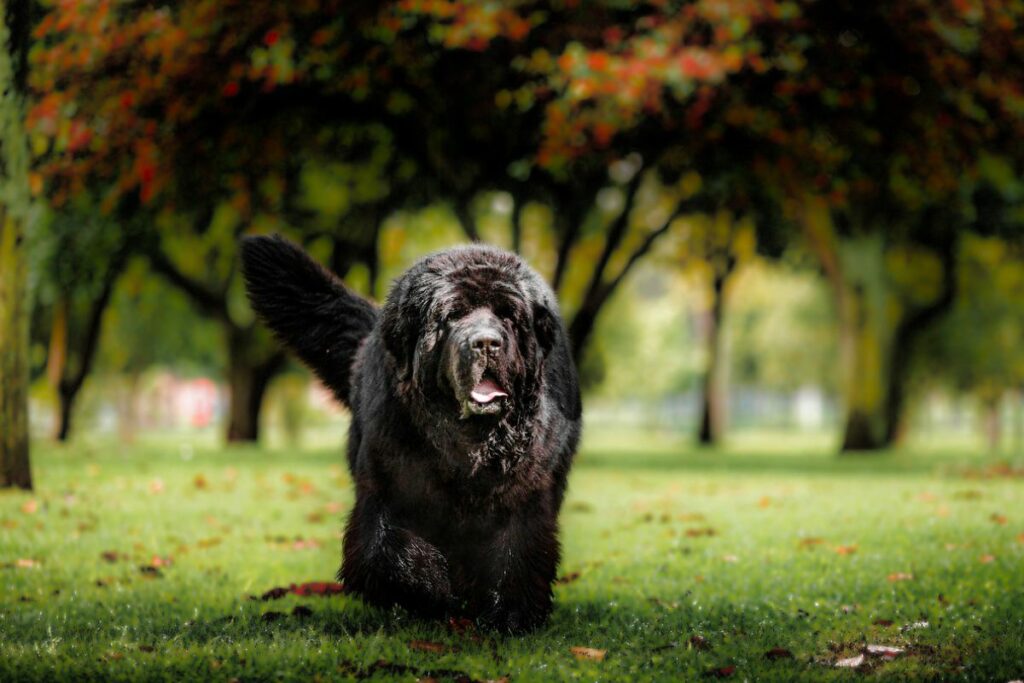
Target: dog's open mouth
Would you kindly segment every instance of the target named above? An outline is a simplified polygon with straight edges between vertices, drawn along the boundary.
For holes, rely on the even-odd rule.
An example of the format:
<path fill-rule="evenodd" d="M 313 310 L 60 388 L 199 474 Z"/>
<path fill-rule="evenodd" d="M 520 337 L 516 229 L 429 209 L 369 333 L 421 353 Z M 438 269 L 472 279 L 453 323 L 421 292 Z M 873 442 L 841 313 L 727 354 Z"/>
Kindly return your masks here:
<path fill-rule="evenodd" d="M 485 374 L 470 391 L 469 396 L 463 407 L 463 418 L 472 415 L 493 415 L 501 412 L 503 408 L 503 399 L 509 396 L 508 392 L 492 377 Z"/>

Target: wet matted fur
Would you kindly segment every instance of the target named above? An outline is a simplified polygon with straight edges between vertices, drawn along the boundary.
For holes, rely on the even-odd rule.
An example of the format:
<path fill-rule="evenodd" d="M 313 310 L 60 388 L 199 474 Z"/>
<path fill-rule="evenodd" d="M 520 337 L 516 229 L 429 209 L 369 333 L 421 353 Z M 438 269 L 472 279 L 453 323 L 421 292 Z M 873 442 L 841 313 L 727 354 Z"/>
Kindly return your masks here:
<path fill-rule="evenodd" d="M 347 457 L 356 487 L 356 501 L 346 527 L 341 575 L 347 589 L 378 605 L 398 604 L 421 616 L 467 615 L 502 631 L 521 632 L 542 624 L 549 615 L 559 553 L 557 517 L 580 432 L 581 407 L 576 373 L 555 297 L 543 280 L 515 254 L 484 246 L 460 247 L 425 257 L 395 281 L 382 309 L 359 297 L 296 246 L 278 237 L 251 237 L 243 240 L 242 257 L 248 294 L 257 313 L 352 411 Z"/>

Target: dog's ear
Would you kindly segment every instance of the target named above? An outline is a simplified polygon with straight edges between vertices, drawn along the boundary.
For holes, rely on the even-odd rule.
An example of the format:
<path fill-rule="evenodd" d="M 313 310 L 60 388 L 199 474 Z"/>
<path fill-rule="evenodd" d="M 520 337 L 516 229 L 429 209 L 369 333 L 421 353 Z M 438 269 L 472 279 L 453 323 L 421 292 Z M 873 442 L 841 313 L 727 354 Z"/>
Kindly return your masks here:
<path fill-rule="evenodd" d="M 413 321 L 422 319 L 410 293 L 409 276 L 397 280 L 382 313 L 381 333 L 385 348 L 395 361 L 395 367 L 399 381 L 404 381 L 410 378 L 419 331 L 413 327 Z"/>
<path fill-rule="evenodd" d="M 539 345 L 546 356 L 553 348 L 560 330 L 560 323 L 550 308 L 542 303 L 535 303 L 533 307 L 534 331 Z"/>
<path fill-rule="evenodd" d="M 374 326 L 378 314 L 375 306 L 346 288 L 339 278 L 316 262 L 299 247 L 279 236 L 244 237 L 241 244 L 242 265 L 246 288 L 252 307 L 282 342 L 292 349 L 334 392 L 345 403 L 349 403 L 350 369 L 357 347 Z"/>

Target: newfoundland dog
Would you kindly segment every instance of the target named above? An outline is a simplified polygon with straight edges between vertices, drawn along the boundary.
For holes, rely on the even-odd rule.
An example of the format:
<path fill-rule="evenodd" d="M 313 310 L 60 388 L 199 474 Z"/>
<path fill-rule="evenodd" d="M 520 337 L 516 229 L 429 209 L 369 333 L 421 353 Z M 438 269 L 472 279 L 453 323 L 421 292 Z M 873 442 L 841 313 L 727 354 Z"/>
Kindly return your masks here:
<path fill-rule="evenodd" d="M 552 608 L 552 586 L 559 557 L 557 518 L 581 427 L 581 408 L 577 378 L 555 297 L 543 280 L 515 254 L 484 246 L 460 247 L 425 257 L 396 280 L 382 308 L 358 296 L 291 242 L 278 237 L 247 237 L 241 247 L 246 288 L 256 313 L 308 365 L 352 412 L 347 457 L 356 488 L 356 500 L 346 528 L 340 577 L 348 590 L 379 606 L 398 604 L 421 616 L 465 615 L 502 631 L 523 632 L 544 623 Z"/>

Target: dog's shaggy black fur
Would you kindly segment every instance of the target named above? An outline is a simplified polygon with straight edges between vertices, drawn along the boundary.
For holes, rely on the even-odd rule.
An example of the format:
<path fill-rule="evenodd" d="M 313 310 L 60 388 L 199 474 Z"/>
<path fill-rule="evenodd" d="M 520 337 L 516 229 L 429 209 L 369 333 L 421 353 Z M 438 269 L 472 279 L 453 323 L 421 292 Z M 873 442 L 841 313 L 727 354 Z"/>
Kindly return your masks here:
<path fill-rule="evenodd" d="M 461 247 L 426 257 L 397 279 L 382 309 L 350 292 L 336 277 L 310 259 L 301 249 L 278 237 L 252 237 L 243 241 L 242 256 L 248 293 L 257 313 L 321 378 L 353 412 L 347 454 L 356 487 L 356 502 L 346 528 L 341 576 L 347 588 L 376 605 L 398 604 L 423 616 L 467 615 L 502 631 L 521 632 L 543 624 L 552 609 L 552 583 L 559 557 L 557 517 L 580 432 L 581 409 L 576 373 L 554 295 L 541 278 L 514 254 L 487 247 Z"/>

